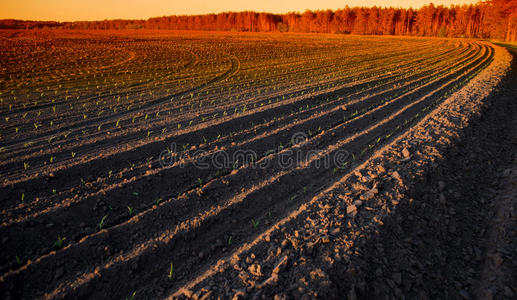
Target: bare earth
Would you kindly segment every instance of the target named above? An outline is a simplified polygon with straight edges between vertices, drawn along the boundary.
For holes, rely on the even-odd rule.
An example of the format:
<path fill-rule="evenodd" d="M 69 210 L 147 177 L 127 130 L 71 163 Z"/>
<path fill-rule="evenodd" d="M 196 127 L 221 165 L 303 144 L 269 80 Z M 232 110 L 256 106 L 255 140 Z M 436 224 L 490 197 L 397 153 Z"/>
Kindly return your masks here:
<path fill-rule="evenodd" d="M 484 41 L 441 39 L 295 34 L 201 33 L 121 31 L 113 32 L 3 31 L 0 92 L 0 293 L 3 299 L 352 299 L 514 299 L 517 293 L 517 61 L 507 50 Z M 231 157 L 226 166 L 216 167 L 216 154 L 223 152 Z M 237 154 L 248 149 L 258 156 L 244 162 Z M 321 167 L 328 159 L 339 164 Z M 208 167 L 199 167 L 199 161 L 208 162 Z"/>
<path fill-rule="evenodd" d="M 517 278 L 515 169 L 515 148 L 517 144 L 517 92 L 515 72 L 509 70 L 511 58 L 505 50 L 498 48 L 494 63 L 407 133 L 374 154 L 372 158 L 273 227 L 251 243 L 244 247 L 175 294 L 191 296 L 216 295 L 230 296 L 231 292 L 243 298 L 342 298 L 345 294 L 348 299 L 376 298 L 467 299 L 515 298 Z"/>

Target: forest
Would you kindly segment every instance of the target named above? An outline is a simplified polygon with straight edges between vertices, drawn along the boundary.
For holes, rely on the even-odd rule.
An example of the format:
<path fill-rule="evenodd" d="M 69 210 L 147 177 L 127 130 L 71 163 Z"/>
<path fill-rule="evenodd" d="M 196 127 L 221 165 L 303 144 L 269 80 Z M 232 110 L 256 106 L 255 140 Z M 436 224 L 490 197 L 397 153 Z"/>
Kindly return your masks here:
<path fill-rule="evenodd" d="M 283 32 L 328 33 L 379 35 L 400 35 L 446 37 L 487 38 L 503 39 L 515 42 L 517 31 L 517 0 L 490 0 L 472 5 L 453 5 L 449 7 L 430 4 L 417 9 L 410 8 L 352 7 L 335 10 L 306 11 L 302 13 L 295 12 L 283 14 L 262 13 L 249 11 L 243 12 L 228 12 L 216 14 L 171 16 L 156 17 L 145 20 L 117 20 L 62 22 L 22 22 L 15 20 L 0 20 L 0 28 L 33 28 L 44 27 L 48 28 L 109 30 L 120 29 L 154 29 L 187 30 L 231 31 L 248 32 Z"/>

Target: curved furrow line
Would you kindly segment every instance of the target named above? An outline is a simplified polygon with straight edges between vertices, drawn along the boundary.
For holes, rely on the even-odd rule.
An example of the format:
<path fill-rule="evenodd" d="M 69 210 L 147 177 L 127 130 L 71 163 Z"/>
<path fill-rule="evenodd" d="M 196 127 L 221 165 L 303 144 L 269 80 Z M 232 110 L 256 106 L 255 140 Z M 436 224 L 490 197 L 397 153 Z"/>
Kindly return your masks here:
<path fill-rule="evenodd" d="M 379 59 L 377 58 L 373 59 L 375 60 Z"/>
<path fill-rule="evenodd" d="M 18 107 L 11 110 L 5 111 L 0 110 L 0 114 L 1 118 L 5 118 L 5 117 L 41 109 L 50 108 L 56 105 L 62 105 L 69 104 L 69 102 L 65 100 L 59 101 L 26 107 Z M 126 91 L 118 91 L 120 92 L 108 94 L 108 92 L 93 95 L 82 99 L 78 102 L 73 103 L 77 105 L 90 102 L 102 97 L 122 95 L 126 93 Z M 189 51 L 191 55 L 191 59 L 188 60 L 188 62 L 178 67 L 178 70 L 175 72 L 180 72 L 191 67 L 195 65 L 200 58 L 193 52 Z M 150 82 L 134 83 L 122 88 L 129 89 L 146 84 L 152 83 L 151 82 L 156 79 L 150 79 Z M 130 61 L 136 58 L 136 52 L 132 52 L 134 57 Z M 48 121 L 50 120 L 42 120 L 42 122 Z"/>
<path fill-rule="evenodd" d="M 104 91 L 101 93 L 96 93 L 92 95 L 88 95 L 79 101 L 74 101 L 73 104 L 76 105 L 80 105 L 84 103 L 88 103 L 97 99 L 105 97 L 112 97 L 125 94 L 128 91 L 119 91 L 115 93 L 111 91 Z M 37 110 L 45 108 L 49 108 L 56 105 L 69 105 L 70 101 L 67 100 L 63 101 L 57 101 L 44 104 L 26 107 L 22 108 L 20 107 L 17 111 L 13 109 L 13 113 L 9 112 L 9 116 L 17 113 L 19 114 L 33 110 Z M 194 53 L 190 51 L 191 57 L 187 63 L 183 64 L 175 73 L 183 71 L 188 69 L 198 63 L 199 57 Z M 144 85 L 149 84 L 158 79 L 156 78 L 152 78 L 142 82 L 137 82 L 129 85 L 123 88 L 130 89 L 135 87 Z M 62 122 L 67 120 L 65 119 L 59 119 Z M 60 130 L 59 126 L 56 130 Z M 140 54 L 141 57 L 145 54 Z M 45 132 L 40 133 L 45 135 Z M 86 84 L 85 81 L 81 83 Z M 75 81 L 74 84 L 78 84 Z M 43 122 L 46 120 L 40 120 Z M 32 137 L 28 137 L 29 139 Z M 83 80 L 86 81 L 86 79 Z"/>
<path fill-rule="evenodd" d="M 212 289 L 220 292 L 229 290 L 224 286 L 218 286 L 214 288 L 213 284 L 214 280 L 219 284 L 223 282 L 231 282 L 232 277 L 238 281 L 237 276 L 240 270 L 247 271 L 236 267 L 243 265 L 239 261 L 251 255 L 257 256 L 256 264 L 262 265 L 262 273 L 266 276 L 261 278 L 263 282 L 267 282 L 268 274 L 274 277 L 272 269 L 279 260 L 279 253 L 271 254 L 271 250 L 267 250 L 270 241 L 278 242 L 277 238 L 280 236 L 289 240 L 289 235 L 293 234 L 297 236 L 292 241 L 292 247 L 286 246 L 290 249 L 286 251 L 282 245 L 282 253 L 289 255 L 289 250 L 300 251 L 301 255 L 310 255 L 313 246 L 323 241 L 318 239 L 318 230 L 313 231 L 313 236 L 306 236 L 302 233 L 307 226 L 319 226 L 320 230 L 319 237 L 326 238 L 330 232 L 332 238 L 331 227 L 323 231 L 322 227 L 330 226 L 327 224 L 317 224 L 319 218 L 316 211 L 321 214 L 334 213 L 336 223 L 332 225 L 335 227 L 343 226 L 347 231 L 351 221 L 353 225 L 354 217 L 339 214 L 345 213 L 347 205 L 351 204 L 350 197 L 346 198 L 344 205 L 330 203 L 324 199 L 332 198 L 333 191 L 338 188 L 338 195 L 343 193 L 343 189 L 337 186 L 346 182 L 348 186 L 344 194 L 347 195 L 347 191 L 353 191 L 349 184 L 357 180 L 348 181 L 351 175 L 355 174 L 365 166 L 364 162 L 355 166 L 347 173 L 327 189 L 321 192 L 316 193 L 314 197 L 307 197 L 307 202 L 299 206 L 291 213 L 287 214 L 285 218 L 279 220 L 268 227 L 264 227 L 254 238 L 238 247 L 233 251 L 224 253 L 222 258 L 215 262 L 198 275 L 191 280 L 186 280 L 176 288 L 166 297 L 159 292 L 146 290 L 150 293 L 158 294 L 161 298 L 166 299 L 179 297 L 181 299 L 188 295 L 196 294 L 202 297 L 204 293 L 198 294 L 202 289 L 208 285 L 212 285 Z M 430 115 L 435 115 L 440 112 L 432 109 L 441 104 L 440 99 L 436 99 L 432 104 L 422 111 L 428 115 L 414 118 L 408 126 L 408 130 L 415 124 L 426 118 Z M 476 71 L 468 76 L 461 79 L 461 85 L 465 85 L 471 79 L 492 63 L 492 58 L 489 58 Z M 379 202 L 368 202 L 366 210 L 373 210 L 377 207 L 383 206 L 383 210 L 386 210 L 384 205 L 388 205 L 387 213 L 397 205 L 394 199 L 391 208 L 389 203 Z M 372 226 L 376 227 L 381 223 L 378 218 L 383 216 L 369 214 L 369 218 L 373 217 L 371 221 L 367 227 Z M 133 291 L 138 291 L 138 295 L 146 298 L 145 290 L 138 288 L 138 285 L 132 285 Z M 393 139 L 393 143 L 389 140 L 386 144 L 391 145 L 402 138 L 406 136 L 405 132 Z M 447 98 L 459 88 L 455 86 L 455 90 L 444 93 L 443 98 Z M 365 235 L 363 224 L 360 232 L 356 232 L 357 237 L 362 237 Z M 379 151 L 383 151 L 385 145 L 378 145 L 379 150 L 375 155 L 379 155 Z M 242 282 L 244 285 L 253 286 L 252 282 L 246 282 L 244 277 Z M 241 288 L 241 284 L 237 283 L 231 288 Z M 295 244 L 295 242 L 305 241 L 306 245 Z M 292 231 L 297 228 L 301 229 L 300 236 L 298 236 L 298 231 Z M 348 218 L 348 225 L 339 223 L 340 221 L 347 222 Z M 377 181 L 373 179 L 375 175 L 371 175 L 370 181 Z M 376 165 L 369 164 L 374 170 Z M 342 208 L 337 210 L 336 204 Z M 398 166 L 399 170 L 405 168 Z M 384 171 L 378 171 L 378 173 L 384 173 Z M 365 162 L 371 158 L 367 157 Z M 492 48 L 492 57 L 494 52 Z M 355 234 L 351 232 L 352 237 Z M 373 151 L 377 151 L 377 147 Z M 216 297 L 217 295 L 211 294 Z"/>
<path fill-rule="evenodd" d="M 31 151 L 33 151 L 38 150 L 36 149 L 34 150 L 34 145 L 31 145 Z M 18 149 L 22 151 L 27 150 L 23 148 L 22 148 Z M 10 151 L 10 154 L 11 152 L 14 156 L 14 152 L 16 152 L 17 151 Z M 231 104 L 227 104 L 229 105 L 225 105 L 228 106 L 232 106 Z M 84 138 L 90 138 L 87 136 L 85 137 L 81 137 Z M 100 134 L 102 134 L 102 132 L 97 133 Z M 44 147 L 47 145 L 41 145 Z M 374 59 L 376 60 L 379 58 Z M 131 124 L 132 123 L 128 124 L 131 125 Z M 177 107 L 180 108 L 182 107 Z M 9 149 L 12 150 L 14 149 Z M 388 57 L 387 55 L 386 57 Z M 183 113 L 182 115 L 184 115 Z M 105 125 L 104 123 L 103 125 Z"/>
<path fill-rule="evenodd" d="M 245 143 L 239 143 L 236 145 L 231 147 L 228 151 L 232 148 L 235 149 L 239 149 L 239 147 L 247 146 L 248 148 L 256 150 L 261 149 L 258 153 L 263 152 L 268 149 L 269 142 L 262 142 L 263 138 L 270 139 L 275 139 L 276 132 L 280 132 L 277 129 L 264 136 L 265 135 L 258 135 L 257 138 L 253 138 Z M 332 109 L 329 111 L 323 113 L 319 113 L 316 117 L 322 118 L 326 116 L 331 113 L 335 116 L 327 120 L 329 121 L 333 120 L 338 120 L 342 117 L 339 116 L 339 108 L 337 109 Z M 290 128 L 289 132 L 296 131 L 295 125 L 298 126 L 302 125 L 311 120 L 317 118 L 313 116 L 313 117 L 289 125 L 283 129 L 284 131 Z M 372 99 L 379 99 L 383 98 L 379 96 L 374 97 L 372 95 L 368 101 L 361 99 L 361 106 L 365 107 L 370 102 L 376 102 Z M 109 193 L 109 189 L 103 189 L 101 192 L 102 194 L 95 193 L 91 194 L 92 196 L 96 194 L 105 198 L 111 199 L 112 197 L 107 195 L 106 193 Z M 131 186 L 137 183 L 138 179 L 136 180 L 125 181 L 123 184 L 126 186 L 130 185 Z M 354 103 L 348 103 L 348 107 L 349 107 L 351 111 L 360 109 L 360 106 L 356 109 L 354 106 L 350 106 Z M 122 187 L 118 184 L 114 183 L 112 188 L 116 189 Z M 157 173 L 155 172 L 151 172 L 147 174 L 146 173 L 145 177 L 150 176 Z M 184 180 L 186 185 L 185 187 L 189 187 L 189 180 Z M 119 197 L 125 194 L 122 192 L 118 192 L 118 197 Z M 195 182 L 195 177 L 190 179 L 190 182 Z M 171 176 L 166 174 L 159 174 L 163 176 L 169 177 Z M 67 201 L 66 200 L 67 206 L 71 205 L 71 202 Z M 129 191 L 128 198 L 132 198 Z M 151 183 L 151 181 L 147 181 L 147 185 Z M 148 194 L 145 196 L 149 197 L 152 195 Z M 203 176 L 202 178 L 204 181 L 206 177 Z M 30 208 L 34 211 L 35 207 Z M 132 201 L 136 201 L 139 199 L 135 198 L 136 199 Z M 189 172 L 183 168 L 182 170 Z M 359 101 L 354 101 L 355 104 Z M 140 184 L 135 185 L 140 187 Z M 132 206 L 134 204 L 128 203 Z M 319 124 L 323 126 L 325 124 Z M 257 144 L 254 147 L 253 144 Z M 168 189 L 164 189 L 165 192 Z M 30 213 L 34 216 L 34 213 Z M 162 190 L 161 188 L 157 190 Z M 275 133 L 275 135 L 272 134 Z M 286 133 L 289 134 L 291 133 Z M 231 150 L 234 151 L 236 150 Z M 76 201 L 71 201 L 74 202 Z"/>
<path fill-rule="evenodd" d="M 365 80 L 363 80 L 365 85 L 368 82 L 372 82 L 377 81 L 384 78 L 380 78 L 369 78 Z M 101 143 L 97 141 L 95 146 L 98 147 L 102 147 L 103 143 L 108 143 L 108 144 L 112 143 L 108 141 L 116 139 L 116 137 L 114 137 L 109 140 L 105 142 Z M 51 166 L 43 166 L 40 168 L 46 168 L 47 174 L 51 169 L 48 168 Z M 385 77 L 386 78 L 390 78 L 390 77 L 394 78 L 396 76 L 389 75 Z M 70 151 L 74 151 L 75 150 L 71 150 L 67 152 L 64 153 L 69 156 Z M 23 161 L 27 161 L 25 160 L 28 159 L 23 157 L 19 159 L 23 159 Z M 12 166 L 19 169 L 16 164 Z M 6 166 L 6 170 L 9 170 L 9 167 Z M 360 80 L 357 84 L 362 84 Z M 46 160 L 48 160 L 49 155 L 47 155 Z M 103 155 L 107 154 L 104 150 Z M 36 168 L 36 171 L 32 171 L 35 172 L 39 173 Z M 222 113 L 219 109 L 218 113 Z M 78 163 L 84 163 L 84 161 L 80 162 Z M 400 70 L 399 71 L 403 71 L 403 68 Z M 122 142 L 126 143 L 125 142 L 124 139 Z M 84 151 L 81 151 L 82 154 Z M 84 158 L 84 154 L 83 153 L 83 158 Z M 127 136 L 127 134 L 124 135 Z M 94 157 L 96 156 L 91 156 Z M 15 162 L 11 163 L 12 164 Z"/>
<path fill-rule="evenodd" d="M 240 65 L 238 59 L 234 56 L 229 56 L 229 58 L 231 65 L 230 69 L 220 75 L 215 77 L 208 81 L 191 89 L 147 102 L 139 107 L 137 108 L 130 109 L 120 113 L 112 114 L 110 116 L 79 122 L 60 129 L 61 130 L 46 132 L 44 136 L 27 138 L 10 141 L 6 144 L 1 145 L 5 147 L 22 146 L 24 142 L 30 141 L 34 142 L 43 140 L 44 141 L 49 137 L 65 131 L 69 132 L 91 126 L 100 122 L 113 121 L 124 116 L 128 116 L 137 112 L 145 111 L 153 107 L 169 102 L 171 97 L 177 97 L 191 93 L 200 91 L 209 86 L 217 82 L 224 80 L 238 72 Z"/>
<path fill-rule="evenodd" d="M 366 114 L 358 119 L 353 119 L 349 122 L 367 122 L 364 124 L 355 124 L 360 126 L 346 126 L 342 125 L 332 129 L 332 132 L 336 135 L 331 135 L 331 138 L 328 133 L 324 134 L 320 134 L 321 138 L 325 137 L 326 139 L 335 140 L 333 141 L 340 140 L 344 143 L 344 141 L 357 140 L 359 136 L 364 136 L 361 139 L 362 143 L 356 145 L 357 147 L 353 150 L 359 151 L 361 147 L 358 147 L 365 145 L 365 142 L 369 141 L 372 137 L 378 135 L 378 132 L 374 132 L 374 130 L 381 132 L 385 132 L 385 125 L 389 122 L 393 122 L 394 125 L 400 123 L 402 118 L 408 114 L 413 113 L 420 110 L 417 104 L 427 102 L 423 100 L 430 99 L 432 95 L 436 93 L 436 90 L 441 90 L 444 88 L 435 87 L 434 85 L 428 87 L 431 89 L 431 93 L 427 96 L 415 102 L 411 101 L 414 100 L 406 95 L 405 99 L 406 103 L 402 103 L 399 98 L 399 101 L 395 101 L 395 100 L 383 105 L 383 107 L 389 111 L 390 111 L 394 108 L 387 109 L 388 105 L 392 105 L 395 103 L 399 106 L 397 111 L 398 112 L 386 119 L 381 119 L 384 120 L 378 123 L 373 113 L 382 115 L 384 113 L 379 110 L 374 110 L 367 113 L 368 116 L 370 116 L 369 118 L 365 118 Z M 141 226 L 146 224 L 142 219 L 145 215 L 146 220 L 157 220 L 156 218 L 160 219 L 160 215 L 166 217 L 159 212 L 165 210 L 164 206 L 170 206 L 172 202 L 168 202 L 160 206 L 159 209 L 148 212 L 139 216 L 139 220 L 135 225 L 131 222 L 108 229 L 111 230 L 115 230 L 132 225 L 137 226 Z M 356 129 L 353 128 L 364 128 L 368 123 L 373 124 L 369 128 L 369 132 L 364 132 L 358 135 L 356 134 L 354 138 L 350 138 L 350 134 L 354 133 Z M 345 145 L 345 144 L 328 141 L 327 140 L 326 144 L 333 144 L 333 147 L 327 146 L 326 145 L 325 149 L 330 149 L 329 151 L 335 151 L 341 147 Z M 303 174 L 299 174 L 295 172 L 297 172 L 301 172 L 305 170 L 304 172 L 310 172 L 315 171 L 311 168 L 305 167 L 299 170 L 292 170 L 288 172 L 294 172 L 296 173 L 298 179 L 305 178 Z M 464 73 L 459 71 L 449 76 L 452 77 L 461 78 L 469 75 L 469 71 Z M 279 181 L 274 181 L 276 185 L 280 184 L 283 188 L 290 187 L 287 189 L 291 189 L 291 185 L 284 182 L 282 183 L 276 183 Z M 256 170 L 251 170 L 248 168 L 242 168 L 236 173 L 243 172 L 253 172 Z M 253 210 L 250 206 L 242 204 L 238 207 L 241 207 L 240 212 L 246 208 Z M 247 178 L 247 176 L 241 176 L 244 174 L 233 174 L 229 176 L 236 175 L 233 177 L 237 177 L 238 181 L 242 177 Z M 470 64 L 466 67 L 462 69 L 468 70 L 469 65 L 471 67 L 470 70 L 474 69 L 480 65 L 478 64 L 473 66 Z M 288 177 L 290 178 L 289 174 L 285 173 L 287 174 L 282 174 L 281 178 L 285 178 L 285 180 L 289 183 Z M 110 266 L 105 267 L 110 270 L 104 271 L 102 272 L 112 274 L 113 270 Z M 278 189 L 277 187 L 276 191 L 282 191 L 281 194 L 288 194 L 292 192 L 290 191 L 283 192 L 283 189 Z M 232 213 L 227 209 L 221 210 L 221 213 L 226 214 Z M 103 234 L 106 232 L 102 232 L 86 239 L 86 240 L 90 240 L 96 236 Z M 445 86 L 450 85 L 452 81 L 444 80 L 446 83 L 441 85 Z M 204 233 L 203 236 L 205 236 L 209 233 L 214 233 L 212 227 L 206 229 L 210 229 L 208 233 Z M 320 183 L 327 177 L 323 176 L 318 178 Z M 313 147 L 319 144 L 312 144 L 309 150 L 315 148 Z M 62 255 L 63 252 L 59 251 L 54 255 Z M 271 186 L 273 184 L 268 182 L 268 185 L 265 186 L 266 188 Z M 205 223 L 202 227 L 207 227 L 209 223 Z M 310 139 L 314 143 L 318 143 L 314 139 Z M 149 219 L 149 215 L 155 216 L 151 219 Z M 263 177 L 263 174 L 257 174 L 258 176 Z M 321 172 L 329 172 L 329 170 L 324 170 Z M 254 211 L 255 215 L 257 213 L 257 208 Z M 344 132 L 337 129 L 345 129 Z M 258 197 L 259 193 L 253 194 Z M 442 82 L 436 82 L 436 86 L 437 85 Z M 244 214 L 243 217 L 244 217 L 250 214 Z M 458 73 L 462 73 L 464 75 L 458 75 Z M 190 194 L 195 194 L 196 192 L 194 191 Z M 188 222 L 196 222 L 194 218 L 194 220 Z M 164 253 L 161 253 L 160 256 L 161 258 Z M 82 286 L 84 282 L 80 282 L 81 286 Z M 486 59 L 488 54 L 483 57 Z M 246 201 L 248 202 L 252 200 L 248 199 Z M 237 204 L 233 203 L 232 205 L 234 206 Z M 116 234 L 116 238 L 120 237 Z M 368 133 L 365 137 L 364 134 Z M 204 187 L 209 189 L 210 191 L 209 187 Z M 240 213 L 239 216 L 243 216 Z M 72 248 L 66 248 L 67 250 Z M 123 264 L 124 267 L 127 264 Z M 180 271 L 182 268 L 180 265 Z M 103 276 L 107 276 L 104 273 Z M 98 275 L 94 275 L 93 278 L 96 276 Z M 216 184 L 212 182 L 211 184 Z M 397 118 L 394 116 L 398 116 Z M 345 140 L 341 139 L 345 138 Z M 210 193 L 211 195 L 214 193 Z M 345 137 L 348 136 L 348 138 Z M 258 208 L 259 209 L 263 208 Z"/>
<path fill-rule="evenodd" d="M 105 280 L 116 283 L 117 289 L 110 288 L 110 295 L 120 297 L 124 297 L 127 293 L 131 293 L 131 286 L 137 286 L 142 283 L 143 277 L 140 277 L 132 282 L 120 282 L 114 275 L 123 272 L 129 272 L 130 267 L 127 260 L 132 261 L 138 259 L 137 268 L 145 274 L 145 278 L 160 278 L 159 274 L 164 270 L 156 269 L 156 264 L 159 262 L 169 261 L 172 257 L 176 263 L 175 272 L 180 273 L 177 275 L 180 281 L 183 275 L 189 273 L 191 267 L 198 266 L 198 258 L 190 257 L 188 262 L 178 254 L 188 252 L 189 246 L 197 240 L 198 249 L 205 249 L 207 242 L 214 241 L 218 236 L 213 234 L 217 231 L 217 227 L 228 226 L 222 222 L 208 222 L 200 226 L 209 232 L 203 231 L 201 235 L 197 235 L 194 241 L 191 240 L 193 236 L 175 235 L 176 230 L 168 231 L 152 239 L 152 242 L 146 243 L 146 247 L 137 247 L 131 253 L 119 256 L 106 264 L 100 269 L 96 268 L 94 273 L 85 274 L 72 283 L 66 283 L 61 285 L 47 296 L 60 297 L 76 288 L 75 292 L 92 296 L 103 294 L 102 290 L 92 290 L 91 286 L 99 286 L 94 282 L 100 279 Z M 246 221 L 260 211 L 264 213 L 264 203 L 260 201 L 253 201 L 258 207 L 251 205 L 244 205 L 240 211 L 238 216 L 239 220 Z M 395 114 L 402 118 L 407 115 L 419 111 L 415 104 L 411 104 L 412 111 L 408 111 L 408 106 Z M 274 180 L 268 180 L 264 186 L 257 184 L 260 188 L 267 188 L 271 190 L 279 191 L 278 188 L 271 187 L 271 184 L 277 184 L 279 177 Z M 385 123 L 382 127 L 378 123 L 372 127 L 380 131 L 384 131 L 383 127 L 388 122 L 395 120 L 395 125 L 399 121 L 392 115 L 388 121 L 384 120 L 380 123 Z M 256 190 L 246 195 L 246 199 L 252 196 L 259 199 L 263 200 L 262 194 Z M 230 211 L 226 209 L 219 211 L 226 217 L 235 217 L 235 211 Z M 284 187 L 290 187 L 294 182 L 287 177 L 286 182 L 282 182 Z M 334 147 L 333 151 L 342 147 L 345 144 L 339 144 Z M 189 223 L 195 227 L 197 222 L 189 219 Z M 424 99 L 430 98 L 436 91 L 431 92 Z M 144 291 L 144 295 L 151 295 L 148 293 L 154 291 Z M 310 183 L 312 179 L 303 179 Z M 243 210 L 248 211 L 248 213 L 243 215 Z M 188 227 L 183 226 L 182 230 L 188 229 Z M 168 218 L 165 214 L 161 218 Z M 474 68 L 481 66 L 479 64 L 473 67 Z M 417 103 L 423 103 L 422 99 Z M 243 227 L 241 231 L 247 231 Z M 154 217 L 158 218 L 161 216 L 157 215 Z M 282 190 L 282 195 L 286 194 Z M 468 74 L 459 77 L 468 76 Z M 171 216 L 174 214 L 171 210 Z M 154 245 L 159 247 L 150 247 Z M 362 141 L 366 142 L 367 138 Z M 183 268 L 184 264 L 188 265 Z M 300 178 L 299 173 L 297 178 Z M 164 244 L 168 245 L 166 248 Z"/>
<path fill-rule="evenodd" d="M 207 221 L 199 231 L 181 233 L 181 229 L 185 230 L 190 229 L 188 225 L 184 225 L 179 231 L 172 230 L 166 232 L 149 242 L 154 248 L 149 247 L 146 255 L 139 246 L 134 252 L 119 256 L 107 265 L 107 269 L 114 268 L 110 270 L 96 270 L 95 279 L 109 280 L 118 286 L 119 281 L 112 275 L 127 271 L 136 265 L 141 272 L 151 278 L 164 278 L 162 283 L 167 282 L 167 278 L 159 275 L 166 273 L 169 262 L 175 262 L 175 278 L 180 281 L 191 274 L 190 270 L 199 268 L 199 257 L 195 254 L 206 249 L 206 245 L 218 245 L 216 250 L 206 250 L 220 254 L 225 253 L 231 247 L 217 242 L 218 239 L 224 241 L 229 237 L 233 237 L 233 241 L 237 241 L 241 238 L 246 239 L 254 226 L 250 225 L 246 226 L 246 222 L 253 218 L 257 222 L 265 221 L 258 215 L 267 215 L 266 211 L 275 212 L 286 208 L 281 205 L 277 205 L 277 198 L 287 199 L 289 194 L 308 199 L 300 193 L 301 188 L 312 185 L 315 178 L 332 178 L 335 173 L 326 169 L 326 176 L 321 176 L 324 172 L 312 172 L 311 176 L 304 177 L 303 174 L 294 174 L 287 177 L 281 186 L 272 186 L 283 179 L 279 177 L 271 178 L 266 182 L 254 184 L 262 189 L 253 191 L 255 198 L 249 205 L 242 204 L 242 208 L 222 210 L 217 220 Z M 120 283 L 126 289 L 116 290 L 110 290 L 112 294 L 121 296 L 138 289 L 139 284 L 134 281 L 130 283 Z M 73 283 L 77 284 L 92 292 L 87 286 L 96 283 L 86 276 Z M 412 111 L 408 113 L 406 108 L 400 119 L 420 111 L 425 105 L 418 107 L 412 107 Z M 362 139 L 362 144 L 352 150 L 359 152 L 360 148 L 366 145 L 371 137 Z M 139 291 L 139 294 L 148 295 L 158 290 L 149 290 Z M 215 264 L 218 260 L 218 255 L 208 258 Z M 376 126 L 378 130 L 373 136 L 385 131 L 382 127 Z M 325 187 L 325 179 L 319 179 L 319 183 L 324 185 L 315 191 Z M 334 145 L 334 150 L 342 148 L 346 144 Z M 264 199 L 265 195 L 276 195 L 271 199 Z M 196 221 L 187 220 L 197 229 Z M 224 231 L 223 227 L 227 230 L 227 234 L 220 234 Z M 169 238 L 175 234 L 179 236 L 176 238 Z M 162 268 L 155 268 L 161 262 Z M 248 210 L 247 214 L 243 214 L 243 210 Z M 397 125 L 401 120 L 392 123 Z M 383 127 L 390 124 L 384 122 Z M 235 221 L 237 225 L 229 225 Z M 444 91 L 445 96 L 450 92 Z M 432 92 L 427 99 L 436 92 Z M 289 197 L 289 202 L 294 198 Z M 92 295 L 97 295 L 95 290 Z M 251 197 L 248 193 L 245 197 Z M 145 267 L 150 265 L 154 268 Z M 140 283 L 143 278 L 139 277 Z M 265 217 L 266 221 L 270 220 Z"/>
<path fill-rule="evenodd" d="M 335 102 L 335 105 L 330 105 L 330 103 L 325 103 L 324 106 L 327 107 L 324 111 L 318 113 L 314 116 L 310 116 L 310 111 L 303 113 L 309 117 L 304 118 L 300 121 L 298 121 L 291 123 L 286 126 L 280 127 L 283 131 L 290 129 L 289 131 L 296 130 L 294 126 L 298 126 L 318 117 L 322 118 L 329 115 L 331 112 L 334 116 L 333 119 L 340 119 L 339 112 L 341 108 L 336 106 L 342 105 L 339 103 L 343 101 L 347 98 L 340 98 L 340 100 L 334 100 L 331 102 Z M 353 102 L 346 101 L 347 108 L 352 111 L 361 109 L 361 106 L 364 107 L 370 102 L 375 102 L 374 98 L 375 99 L 381 99 L 383 94 L 387 94 L 402 90 L 408 88 L 403 86 L 393 90 L 380 88 L 381 93 L 371 94 L 366 98 L 352 101 Z M 257 147 L 261 146 L 263 152 L 269 148 L 265 146 L 271 143 L 265 142 L 257 141 L 257 137 L 273 139 L 276 137 L 272 134 L 275 132 L 279 132 L 279 129 L 272 130 L 269 125 L 268 128 L 264 128 L 269 132 L 264 136 L 263 134 L 259 134 L 255 131 L 254 133 L 256 137 L 253 138 L 244 143 L 238 143 L 230 148 L 238 149 L 240 147 L 246 146 L 250 149 L 249 142 L 258 143 L 256 146 Z M 410 85 L 415 83 L 419 80 L 431 77 L 436 76 L 436 74 L 443 73 L 447 72 L 447 69 L 443 69 L 439 72 L 435 72 L 435 73 L 422 78 L 418 77 L 413 78 L 411 82 L 406 82 L 406 85 Z M 125 181 L 123 185 L 135 184 L 135 179 L 130 181 Z M 346 97 L 357 97 L 362 94 L 355 93 Z M 118 184 L 114 182 L 113 187 L 118 188 L 122 187 Z M 150 176 L 156 172 L 147 172 L 145 176 Z M 359 107 L 352 106 L 352 104 L 359 103 L 357 102 L 361 102 Z M 103 188 L 102 192 L 104 196 L 107 190 Z M 194 182 L 196 178 L 192 178 L 190 182 Z M 232 138 L 235 144 L 236 139 Z M 200 177 L 204 180 L 205 180 L 205 177 Z M 437 65 L 436 67 L 438 68 L 441 66 Z M 255 146 L 250 148 L 255 149 Z M 157 164 L 157 161 L 152 162 Z M 35 207 L 32 207 L 33 212 Z M 69 204 L 71 202 L 65 201 Z M 449 65 L 448 67 L 454 67 Z M 402 82 L 405 79 L 401 79 Z M 365 92 L 364 95 L 368 95 Z M 313 97 L 311 100 L 315 100 Z M 212 152 L 208 152 L 209 155 Z M 150 165 L 150 162 L 146 163 Z M 39 203 L 43 205 L 45 203 Z M 387 98 L 384 96 L 385 100 Z M 336 112 L 338 113 L 336 116 Z M 223 145 L 224 143 L 220 144 Z"/>

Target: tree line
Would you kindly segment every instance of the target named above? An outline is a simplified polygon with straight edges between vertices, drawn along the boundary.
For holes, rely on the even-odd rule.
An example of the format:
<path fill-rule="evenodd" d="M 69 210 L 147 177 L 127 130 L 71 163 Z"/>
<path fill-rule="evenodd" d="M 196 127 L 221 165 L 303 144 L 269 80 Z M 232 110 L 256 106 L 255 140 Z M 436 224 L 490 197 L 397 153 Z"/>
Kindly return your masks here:
<path fill-rule="evenodd" d="M 517 0 L 491 0 L 471 5 L 453 5 L 448 7 L 431 4 L 416 9 L 369 7 L 347 7 L 333 11 L 329 10 L 312 11 L 308 10 L 302 13 L 294 13 L 278 14 L 250 12 L 228 12 L 216 14 L 173 16 L 156 17 L 145 20 L 115 20 L 72 22 L 64 22 L 51 26 L 67 29 L 103 29 L 107 30 L 126 29 L 155 29 L 188 30 L 235 31 L 244 32 L 286 32 L 319 33 L 363 34 L 372 35 L 398 35 L 446 37 L 487 38 L 505 39 L 511 41 L 516 41 L 517 25 Z"/>

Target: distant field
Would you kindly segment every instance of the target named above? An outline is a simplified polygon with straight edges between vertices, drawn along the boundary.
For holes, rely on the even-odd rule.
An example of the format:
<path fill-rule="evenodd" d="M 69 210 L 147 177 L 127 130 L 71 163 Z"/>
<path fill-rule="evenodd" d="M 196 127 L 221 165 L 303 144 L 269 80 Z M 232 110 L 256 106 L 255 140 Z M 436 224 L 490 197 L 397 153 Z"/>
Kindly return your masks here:
<path fill-rule="evenodd" d="M 1 245 L 0 284 L 24 298 L 68 298 L 78 294 L 84 297 L 124 299 L 134 292 L 152 299 L 172 293 L 271 226 L 369 158 L 376 151 L 410 128 L 493 61 L 494 49 L 487 43 L 466 40 L 329 35 L 150 32 L 144 33 L 126 31 L 111 33 L 42 31 L 38 34 L 21 31 L 2 31 L 0 69 L 0 197 Z"/>

